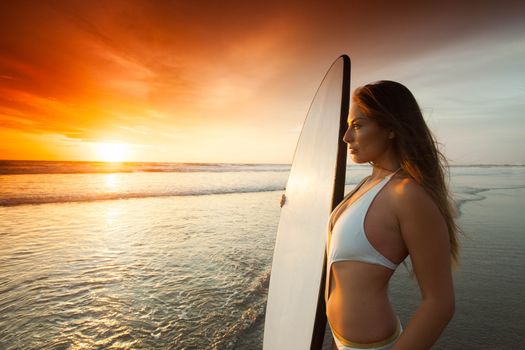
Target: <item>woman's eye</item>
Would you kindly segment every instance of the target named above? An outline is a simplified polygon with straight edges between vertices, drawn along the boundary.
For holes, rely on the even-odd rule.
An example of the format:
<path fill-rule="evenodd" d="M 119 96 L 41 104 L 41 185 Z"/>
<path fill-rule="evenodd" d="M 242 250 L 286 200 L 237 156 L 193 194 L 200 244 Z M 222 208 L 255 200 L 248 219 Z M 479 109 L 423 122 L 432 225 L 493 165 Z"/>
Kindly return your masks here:
<path fill-rule="evenodd" d="M 353 127 L 355 129 L 359 129 L 360 127 L 360 125 L 358 124 L 353 124 L 352 128 Z"/>

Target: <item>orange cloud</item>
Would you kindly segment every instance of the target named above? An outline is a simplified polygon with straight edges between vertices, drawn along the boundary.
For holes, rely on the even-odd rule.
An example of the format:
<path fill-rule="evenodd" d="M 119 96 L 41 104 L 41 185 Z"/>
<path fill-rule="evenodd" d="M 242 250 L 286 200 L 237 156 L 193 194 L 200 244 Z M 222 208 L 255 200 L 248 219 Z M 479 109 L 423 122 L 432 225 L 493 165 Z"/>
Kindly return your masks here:
<path fill-rule="evenodd" d="M 0 2 L 0 128 L 4 136 L 10 132 L 17 136 L 1 149 L 0 158 L 13 158 L 27 151 L 26 159 L 31 158 L 31 148 L 26 148 L 23 143 L 35 145 L 39 136 L 42 142 L 61 143 L 61 147 L 47 149 L 48 156 L 60 159 L 83 159 L 82 143 L 116 141 L 135 144 L 143 161 L 158 156 L 158 149 L 166 149 L 166 160 L 177 160 L 176 156 L 186 157 L 180 161 L 224 159 L 238 151 L 241 141 L 245 144 L 243 162 L 260 152 L 260 142 L 289 146 L 292 155 L 300 123 L 326 68 L 340 53 L 350 53 L 355 64 L 352 73 L 353 82 L 365 80 L 381 67 L 437 49 L 463 37 L 508 23 L 517 22 L 520 4 L 495 8 L 480 3 L 475 16 L 464 16 L 471 11 L 469 6 L 455 3 L 452 14 L 445 5 L 396 3 L 386 2 L 379 7 L 365 2 L 336 1 L 323 4 L 297 1 L 256 3 L 244 1 L 116 1 L 109 2 L 35 1 Z M 268 136 L 268 140 L 252 141 L 258 135 Z M 274 156 L 283 154 L 270 146 Z"/>

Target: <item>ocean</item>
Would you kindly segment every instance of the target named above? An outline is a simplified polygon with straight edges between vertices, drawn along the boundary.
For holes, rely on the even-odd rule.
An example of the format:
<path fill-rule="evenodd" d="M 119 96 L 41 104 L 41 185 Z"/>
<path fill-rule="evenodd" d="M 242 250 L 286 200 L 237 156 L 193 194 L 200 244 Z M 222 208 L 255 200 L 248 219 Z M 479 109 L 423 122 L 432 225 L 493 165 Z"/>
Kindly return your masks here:
<path fill-rule="evenodd" d="M 0 161 L 0 349 L 262 349 L 265 307 L 274 245 L 280 211 L 279 201 L 288 177 L 290 166 L 277 164 L 102 163 L 90 162 Z M 459 222 L 466 235 L 461 237 L 461 262 L 454 274 L 457 312 L 433 349 L 499 349 L 520 348 L 525 342 L 524 322 L 525 258 L 525 166 L 471 165 L 450 167 L 450 186 L 460 213 Z M 419 293 L 416 281 L 400 265 L 392 279 L 389 294 L 403 324 L 407 323 L 418 304 Z M 352 165 L 347 167 L 346 193 L 370 171 L 370 166 Z M 331 339 L 327 331 L 324 348 L 331 349 Z"/>

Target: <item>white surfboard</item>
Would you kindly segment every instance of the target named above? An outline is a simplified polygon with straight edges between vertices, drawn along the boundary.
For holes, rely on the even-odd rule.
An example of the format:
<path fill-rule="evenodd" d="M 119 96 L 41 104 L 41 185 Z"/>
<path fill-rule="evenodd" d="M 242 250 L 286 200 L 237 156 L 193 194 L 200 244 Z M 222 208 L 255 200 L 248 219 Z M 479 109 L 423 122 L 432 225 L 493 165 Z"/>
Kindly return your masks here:
<path fill-rule="evenodd" d="M 308 111 L 295 151 L 285 193 L 286 201 L 282 209 L 275 244 L 266 309 L 263 346 L 263 350 L 320 349 L 326 321 L 323 296 L 326 234 L 327 220 L 332 210 L 343 199 L 347 149 L 342 139 L 346 129 L 349 106 L 350 60 L 348 56 L 342 55 L 332 65 L 321 82 Z"/>

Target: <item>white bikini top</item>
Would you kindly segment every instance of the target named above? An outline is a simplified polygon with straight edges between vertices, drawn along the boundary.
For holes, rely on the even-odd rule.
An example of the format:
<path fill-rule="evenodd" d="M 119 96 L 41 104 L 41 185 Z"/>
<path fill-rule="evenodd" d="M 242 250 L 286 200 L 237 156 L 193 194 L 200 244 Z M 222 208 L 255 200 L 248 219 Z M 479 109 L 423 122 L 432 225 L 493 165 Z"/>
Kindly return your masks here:
<path fill-rule="evenodd" d="M 325 302 L 327 302 L 330 288 L 330 278 L 331 266 L 333 262 L 342 261 L 359 261 L 383 266 L 393 270 L 399 265 L 392 262 L 373 247 L 373 246 L 368 240 L 364 228 L 364 222 L 368 209 L 375 197 L 391 178 L 399 170 L 385 177 L 377 184 L 372 187 L 359 197 L 349 206 L 345 208 L 338 218 L 334 226 L 332 228 L 332 217 L 342 204 L 358 190 L 367 178 L 363 179 L 341 202 L 332 212 L 328 219 L 327 240 L 327 268 L 325 288 Z"/>

